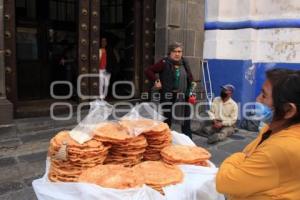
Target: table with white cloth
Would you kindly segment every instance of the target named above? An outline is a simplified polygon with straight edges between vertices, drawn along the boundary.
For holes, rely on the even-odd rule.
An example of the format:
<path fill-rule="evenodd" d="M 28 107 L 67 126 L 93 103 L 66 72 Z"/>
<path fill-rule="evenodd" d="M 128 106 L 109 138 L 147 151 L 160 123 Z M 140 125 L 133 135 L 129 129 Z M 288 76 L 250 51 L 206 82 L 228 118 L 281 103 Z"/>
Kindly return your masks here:
<path fill-rule="evenodd" d="M 47 177 L 49 165 L 49 160 L 46 160 L 46 173 L 42 178 L 34 180 L 32 184 L 37 197 L 40 200 L 225 200 L 224 196 L 216 191 L 215 184 L 215 176 L 218 169 L 210 161 L 210 167 L 206 167 L 191 165 L 178 165 L 184 174 L 184 178 L 183 182 L 175 185 L 170 185 L 163 188 L 165 195 L 160 194 L 159 192 L 146 185 L 140 188 L 126 189 L 123 190 L 119 189 L 104 188 L 97 185 L 85 183 L 63 182 L 50 182 Z M 175 144 L 188 145 L 195 146 L 194 142 L 185 135 L 172 131 L 173 143 Z"/>

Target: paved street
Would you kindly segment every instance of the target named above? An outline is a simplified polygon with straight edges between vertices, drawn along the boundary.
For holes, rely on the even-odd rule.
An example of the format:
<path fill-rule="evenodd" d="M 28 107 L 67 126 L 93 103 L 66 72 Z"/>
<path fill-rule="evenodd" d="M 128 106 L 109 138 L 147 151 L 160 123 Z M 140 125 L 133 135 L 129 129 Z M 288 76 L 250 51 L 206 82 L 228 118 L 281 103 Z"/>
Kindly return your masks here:
<path fill-rule="evenodd" d="M 76 118 L 66 121 L 55 121 L 45 117 L 40 118 L 23 119 L 15 120 L 15 127 L 0 128 L 0 199 L 3 200 L 32 200 L 36 199 L 35 195 L 31 186 L 32 179 L 33 180 L 40 177 L 44 174 L 45 166 L 45 161 L 50 138 L 54 136 L 59 131 L 65 129 L 71 129 L 76 123 Z M 256 133 L 239 130 L 236 134 L 224 141 L 215 145 L 206 145 L 206 138 L 195 134 L 193 136 L 193 140 L 198 145 L 207 148 L 212 154 L 212 162 L 218 165 L 228 156 L 233 153 L 240 150 L 256 136 Z M 178 126 L 175 125 L 171 128 L 178 130 Z M 197 122 L 193 122 L 191 126 L 197 126 Z"/>

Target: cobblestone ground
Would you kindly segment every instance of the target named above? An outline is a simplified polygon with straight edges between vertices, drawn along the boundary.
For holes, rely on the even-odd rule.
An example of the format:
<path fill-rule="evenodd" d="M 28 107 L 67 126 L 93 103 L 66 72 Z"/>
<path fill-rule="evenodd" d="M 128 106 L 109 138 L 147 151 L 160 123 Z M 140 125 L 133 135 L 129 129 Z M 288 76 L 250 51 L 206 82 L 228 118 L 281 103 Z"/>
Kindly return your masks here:
<path fill-rule="evenodd" d="M 40 118 L 15 120 L 15 126 L 3 128 L 0 128 L 0 200 L 32 200 L 37 199 L 31 185 L 32 181 L 42 176 L 45 170 L 45 161 L 50 138 L 54 136 L 59 130 L 70 129 L 76 124 L 76 119 L 72 119 L 67 121 L 55 121 L 45 117 Z M 212 162 L 218 166 L 226 157 L 235 152 L 239 151 L 254 138 L 256 137 L 256 133 L 239 130 L 238 132 L 226 140 L 214 145 L 208 145 L 206 142 L 206 138 L 196 134 L 193 135 L 193 141 L 198 145 L 207 148 L 212 154 Z M 197 133 L 197 122 L 191 123 Z M 171 128 L 180 132 L 177 125 L 175 125 Z"/>

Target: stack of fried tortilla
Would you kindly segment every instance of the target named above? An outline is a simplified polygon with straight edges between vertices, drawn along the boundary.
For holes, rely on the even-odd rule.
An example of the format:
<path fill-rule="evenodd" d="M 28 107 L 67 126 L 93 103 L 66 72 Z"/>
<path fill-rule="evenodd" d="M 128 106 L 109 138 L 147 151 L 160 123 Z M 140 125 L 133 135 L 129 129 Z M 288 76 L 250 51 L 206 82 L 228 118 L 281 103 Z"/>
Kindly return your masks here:
<path fill-rule="evenodd" d="M 211 154 L 205 149 L 200 147 L 194 146 L 176 145 L 172 145 L 167 147 L 166 147 L 161 151 L 161 155 L 164 162 L 170 164 L 188 164 L 204 166 L 209 166 L 209 162 L 208 161 L 211 156 Z"/>
<path fill-rule="evenodd" d="M 144 184 L 144 180 L 142 175 L 137 172 L 135 172 L 132 168 L 128 168 L 121 165 L 100 165 L 95 167 L 88 169 L 83 172 L 79 178 L 79 182 L 93 183 L 107 188 L 124 189 L 140 187 Z"/>
<path fill-rule="evenodd" d="M 93 139 L 82 144 L 77 143 L 76 141 L 71 138 L 68 131 L 60 131 L 56 136 L 51 139 L 48 154 L 49 157 L 50 155 L 51 163 L 48 176 L 51 181 L 73 182 L 77 180 L 82 171 L 83 170 L 97 165 L 102 164 L 106 157 L 109 149 L 100 142 Z"/>
<path fill-rule="evenodd" d="M 164 194 L 162 188 L 162 187 L 170 185 L 179 183 L 183 181 L 184 174 L 183 173 L 178 166 L 174 165 L 169 165 L 160 161 L 145 161 L 133 167 L 133 169 L 136 173 L 141 174 L 142 174 L 145 182 L 149 186 L 163 194 Z"/>
<path fill-rule="evenodd" d="M 159 124 L 160 122 L 145 118 L 132 119 L 124 118 L 124 119 L 122 118 L 119 122 L 120 125 L 131 135 L 138 135 L 145 132 L 151 131 L 151 129 Z"/>
<path fill-rule="evenodd" d="M 151 128 L 151 130 L 147 132 L 145 132 L 142 134 L 146 137 L 148 145 L 144 154 L 144 160 L 156 161 L 161 159 L 160 151 L 164 148 L 171 145 L 172 139 L 171 132 L 167 124 L 162 122 L 159 123 L 159 124 Z"/>
<path fill-rule="evenodd" d="M 99 125 L 94 132 L 94 139 L 102 142 L 106 145 L 111 145 L 108 156 L 104 162 L 106 164 L 121 164 L 124 166 L 132 166 L 141 162 L 144 153 L 147 145 L 147 141 L 143 135 L 133 136 L 129 135 L 127 131 L 121 125 L 117 123 L 110 122 L 108 123 L 104 123 Z"/>
<path fill-rule="evenodd" d="M 160 152 L 164 147 L 171 145 L 171 132 L 167 124 L 159 121 L 156 121 L 144 118 L 140 118 L 142 119 L 128 119 L 122 120 L 119 122 L 123 128 L 124 127 L 130 134 L 138 134 L 142 133 L 145 137 L 147 141 L 148 145 L 144 154 L 143 155 L 143 160 L 150 160 L 154 161 L 159 160 L 161 159 Z"/>

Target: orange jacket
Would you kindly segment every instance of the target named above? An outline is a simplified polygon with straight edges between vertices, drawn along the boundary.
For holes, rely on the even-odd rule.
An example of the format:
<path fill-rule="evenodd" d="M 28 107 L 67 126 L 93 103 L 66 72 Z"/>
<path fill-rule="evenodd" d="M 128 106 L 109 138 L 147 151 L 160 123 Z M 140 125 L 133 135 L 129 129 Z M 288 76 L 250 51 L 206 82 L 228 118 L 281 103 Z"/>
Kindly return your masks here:
<path fill-rule="evenodd" d="M 296 124 L 286 129 L 272 135 L 262 143 L 258 145 L 262 137 L 262 134 L 269 128 L 265 126 L 256 139 L 249 144 L 243 151 L 232 155 L 223 162 L 216 177 L 216 185 L 218 192 L 222 193 L 227 195 L 229 200 L 280 200 L 300 200 L 300 124 Z"/>

